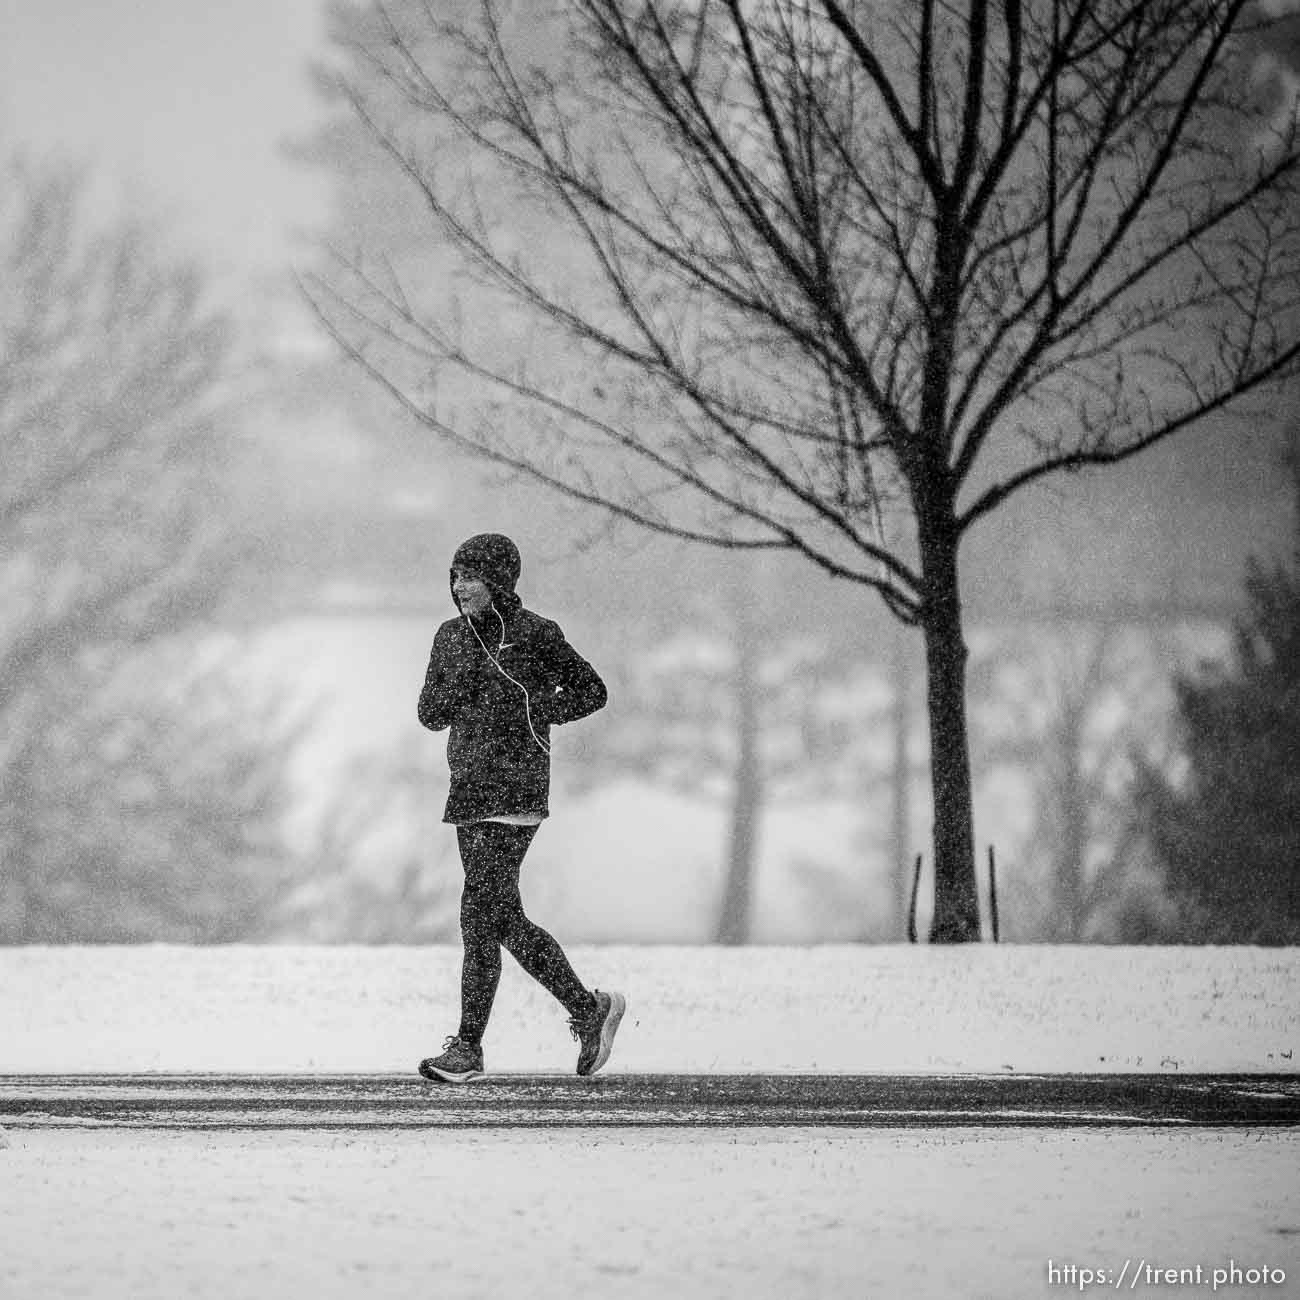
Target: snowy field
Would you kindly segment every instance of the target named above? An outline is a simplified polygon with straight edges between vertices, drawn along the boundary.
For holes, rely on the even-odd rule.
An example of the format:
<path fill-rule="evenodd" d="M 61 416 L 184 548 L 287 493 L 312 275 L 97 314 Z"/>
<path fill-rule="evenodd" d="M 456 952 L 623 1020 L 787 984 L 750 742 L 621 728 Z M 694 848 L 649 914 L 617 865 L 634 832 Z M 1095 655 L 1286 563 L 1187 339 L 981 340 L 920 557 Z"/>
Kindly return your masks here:
<path fill-rule="evenodd" d="M 1126 1290 L 1137 1295 L 1300 1295 L 1300 1134 L 1293 1130 L 969 1130 L 695 1130 L 144 1133 L 110 1129 L 14 1130 L 0 1138 L 0 1295 L 6 1300 L 397 1296 L 662 1297 L 1014 1297 Z M 1295 1072 L 1300 1023 L 1300 949 L 920 948 L 709 949 L 581 948 L 571 954 L 587 981 L 627 992 L 630 1006 L 609 1071 L 1075 1072 Z M 0 949 L 0 1073 L 144 1071 L 386 1072 L 409 1069 L 454 1028 L 458 949 L 167 948 Z M 490 1070 L 571 1070 L 574 1050 L 562 1016 L 508 964 L 486 1048 Z"/>
<path fill-rule="evenodd" d="M 832 946 L 803 948 L 569 947 L 574 967 L 587 984 L 625 992 L 629 1008 L 611 1068 L 632 1072 L 1020 1072 L 1193 1071 L 1272 1072 L 1300 1070 L 1300 949 L 989 946 Z M 458 1026 L 460 949 L 453 947 L 37 947 L 0 949 L 0 1072 L 401 1072 L 412 1068 Z M 489 1070 L 570 1070 L 574 1051 L 563 1011 L 508 959 L 485 1047 Z"/>

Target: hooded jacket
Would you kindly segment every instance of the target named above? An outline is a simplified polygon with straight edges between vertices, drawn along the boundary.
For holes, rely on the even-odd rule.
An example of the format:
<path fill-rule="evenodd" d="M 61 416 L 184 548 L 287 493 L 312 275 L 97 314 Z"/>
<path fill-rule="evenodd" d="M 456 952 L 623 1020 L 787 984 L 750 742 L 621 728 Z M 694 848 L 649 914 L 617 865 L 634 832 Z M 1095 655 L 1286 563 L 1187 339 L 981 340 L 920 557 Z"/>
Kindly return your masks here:
<path fill-rule="evenodd" d="M 583 718 L 603 707 L 607 699 L 606 687 L 591 665 L 568 644 L 558 624 L 524 608 L 514 589 L 520 574 L 520 555 L 512 540 L 500 534 L 478 534 L 461 545 L 453 558 L 449 588 L 458 569 L 484 580 L 492 596 L 492 607 L 472 621 L 465 613 L 442 624 L 436 632 L 416 714 L 421 724 L 434 732 L 451 727 L 447 750 L 451 781 L 443 822 L 459 824 L 496 816 L 526 814 L 548 816 L 550 727 Z"/>

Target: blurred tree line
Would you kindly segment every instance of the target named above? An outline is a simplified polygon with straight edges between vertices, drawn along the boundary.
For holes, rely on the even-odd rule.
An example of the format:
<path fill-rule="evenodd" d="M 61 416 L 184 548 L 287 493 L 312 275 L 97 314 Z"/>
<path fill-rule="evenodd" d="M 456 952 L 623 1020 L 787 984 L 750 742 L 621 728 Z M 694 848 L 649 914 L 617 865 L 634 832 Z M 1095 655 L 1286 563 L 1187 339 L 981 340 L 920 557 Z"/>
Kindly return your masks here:
<path fill-rule="evenodd" d="M 234 504 L 224 493 L 237 391 L 234 324 L 208 304 L 200 268 L 164 254 L 156 234 L 139 221 L 95 217 L 77 169 L 10 156 L 0 192 L 0 249 L 5 272 L 0 319 L 0 761 L 0 942 L 229 939 L 255 934 L 292 875 L 277 832 L 285 794 L 283 774 L 292 728 L 200 645 L 245 556 Z"/>
<path fill-rule="evenodd" d="M 1173 942 L 1292 944 L 1300 942 L 1300 436 L 1296 437 L 1288 459 L 1295 505 L 1295 526 L 1291 565 L 1255 563 L 1245 583 L 1245 610 L 1236 622 L 1232 662 L 1208 666 L 1198 673 L 1180 675 L 1175 683 L 1182 761 L 1173 773 L 1146 766 L 1140 771 L 1135 802 L 1174 907 L 1171 913 L 1151 927 L 1154 933 L 1130 932 L 1124 937 L 1156 937 Z"/>

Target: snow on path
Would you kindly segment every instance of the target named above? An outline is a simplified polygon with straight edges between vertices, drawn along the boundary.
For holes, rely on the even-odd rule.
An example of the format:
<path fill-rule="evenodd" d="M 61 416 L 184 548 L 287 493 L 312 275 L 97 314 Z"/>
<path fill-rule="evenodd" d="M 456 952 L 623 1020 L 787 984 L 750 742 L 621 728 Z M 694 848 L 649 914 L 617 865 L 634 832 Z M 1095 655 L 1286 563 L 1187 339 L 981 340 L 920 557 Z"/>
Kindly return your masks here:
<path fill-rule="evenodd" d="M 651 1073 L 840 1072 L 1290 1072 L 1300 1070 L 1300 949 L 971 945 L 945 948 L 918 946 L 784 948 L 573 947 L 573 965 L 588 984 L 625 991 L 630 1003 L 610 1070 Z M 458 1024 L 460 948 L 454 947 L 33 947 L 0 949 L 0 1072 L 406 1072 Z M 568 1069 L 574 1052 L 563 1011 L 508 959 L 485 1047 L 490 1069 L 517 1071 Z"/>
<path fill-rule="evenodd" d="M 1196 1135 L 958 1130 L 934 1133 L 721 1130 L 519 1133 L 211 1134 L 41 1131 L 12 1134 L 0 1157 L 5 1202 L 0 1296 L 132 1300 L 449 1296 L 570 1300 L 574 1297 L 744 1297 L 748 1300 L 883 1296 L 1015 1298 L 1079 1293 L 1078 1285 L 1049 1285 L 1047 1265 L 1119 1272 L 1142 1261 L 1161 1268 L 1239 1267 L 1274 1269 L 1271 1287 L 1221 1290 L 1219 1295 L 1297 1295 L 1300 1231 L 1300 1134 L 1204 1132 Z M 1207 1295 L 1207 1287 L 1142 1285 L 1130 1294 Z"/>

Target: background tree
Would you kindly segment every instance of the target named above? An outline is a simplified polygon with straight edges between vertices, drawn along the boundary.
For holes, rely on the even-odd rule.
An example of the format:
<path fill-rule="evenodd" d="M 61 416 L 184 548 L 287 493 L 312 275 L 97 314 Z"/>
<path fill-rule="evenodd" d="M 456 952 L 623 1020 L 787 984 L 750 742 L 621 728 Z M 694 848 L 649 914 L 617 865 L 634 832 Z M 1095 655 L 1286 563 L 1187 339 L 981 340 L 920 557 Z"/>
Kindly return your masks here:
<path fill-rule="evenodd" d="M 1001 804 L 1028 810 L 1023 836 L 1000 844 L 999 877 L 1003 935 L 1009 938 L 1071 943 L 1116 939 L 1134 909 L 1161 891 L 1158 878 L 1144 868 L 1136 848 L 1141 833 L 1130 795 L 1135 765 L 1163 761 L 1168 671 L 1188 630 L 1116 621 L 1061 629 L 1021 628 L 1001 636 L 984 636 L 972 659 L 971 686 L 974 753 L 986 780 L 995 784 Z"/>
<path fill-rule="evenodd" d="M 617 708 L 606 724 L 581 741 L 578 776 L 583 785 L 627 777 L 727 808 L 721 890 L 714 929 L 717 943 L 746 944 L 752 936 L 763 815 L 779 800 L 857 795 L 843 787 L 861 774 L 837 761 L 847 756 L 840 715 L 824 707 L 828 691 L 846 682 L 861 665 L 844 653 L 848 631 L 826 618 L 810 623 L 798 593 L 778 566 L 757 564 L 750 556 L 695 564 L 696 593 L 688 608 L 663 611 L 646 646 L 611 657 L 609 680 Z"/>
<path fill-rule="evenodd" d="M 58 690 L 39 694 L 33 722 L 6 773 L 6 798 L 0 824 L 6 870 L 0 884 L 0 943 L 143 942 L 212 943 L 263 938 L 302 870 L 284 843 L 282 825 L 289 801 L 287 766 L 304 727 L 265 690 L 252 690 L 229 662 L 199 663 L 193 638 L 173 638 L 107 663 L 79 662 L 61 671 Z"/>
<path fill-rule="evenodd" d="M 1247 104 L 1244 65 L 1268 18 L 1251 0 L 990 0 L 846 3 L 835 0 L 576 0 L 551 27 L 484 1 L 478 21 L 436 22 L 427 7 L 372 7 L 369 36 L 351 42 L 342 89 L 395 166 L 410 179 L 476 295 L 474 319 L 383 265 L 350 256 L 309 285 L 320 314 L 345 348 L 419 420 L 452 442 L 629 521 L 703 543 L 797 553 L 827 572 L 873 589 L 924 638 L 934 804 L 935 905 L 930 937 L 954 942 L 978 936 L 959 548 L 971 529 L 1015 494 L 1057 472 L 1120 463 L 1296 370 L 1297 324 L 1297 137 L 1294 107 Z"/>
<path fill-rule="evenodd" d="M 10 158 L 0 193 L 0 251 L 6 272 L 0 310 L 0 590 L 0 850 L 6 868 L 0 900 L 0 933 L 7 941 L 163 937 L 201 939 L 245 934 L 271 883 L 272 833 L 285 751 L 269 713 L 255 722 L 217 677 L 194 677 L 194 635 L 220 606 L 246 554 L 222 487 L 236 395 L 233 324 L 206 303 L 199 269 L 162 254 L 158 238 L 136 222 L 91 219 L 78 171 Z"/>
<path fill-rule="evenodd" d="M 364 755 L 350 764 L 309 849 L 312 871 L 284 900 L 273 921 L 276 934 L 319 942 L 428 944 L 454 942 L 459 934 L 459 903 L 463 874 L 452 836 L 440 835 L 442 806 L 429 794 L 437 781 L 435 750 L 421 733 L 393 752 L 383 751 Z"/>
<path fill-rule="evenodd" d="M 1172 778 L 1147 765 L 1137 786 L 1137 809 L 1168 889 L 1183 906 L 1164 929 L 1164 940 L 1186 942 L 1292 944 L 1300 941 L 1300 443 L 1288 462 L 1295 482 L 1296 542 L 1290 567 L 1253 565 L 1246 582 L 1247 610 L 1236 627 L 1234 664 L 1177 678 L 1176 691 L 1185 770 Z"/>

